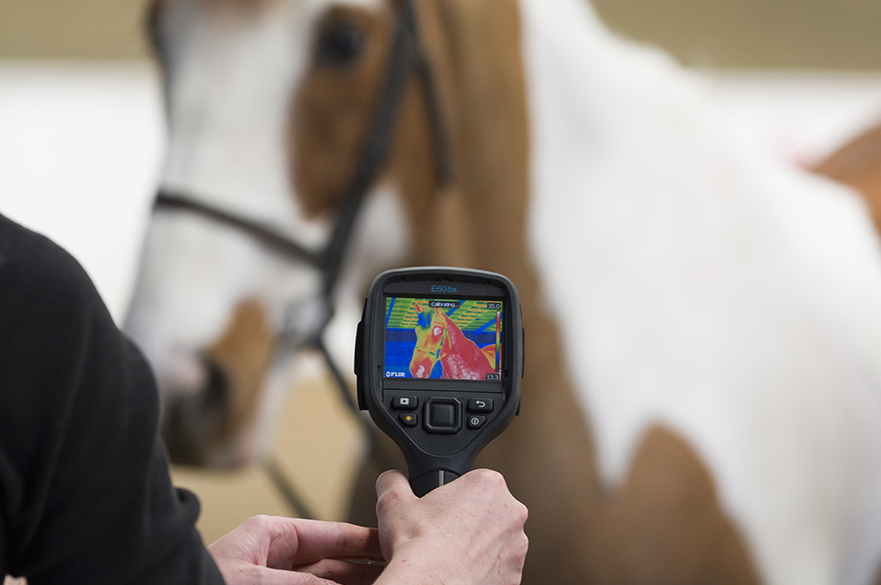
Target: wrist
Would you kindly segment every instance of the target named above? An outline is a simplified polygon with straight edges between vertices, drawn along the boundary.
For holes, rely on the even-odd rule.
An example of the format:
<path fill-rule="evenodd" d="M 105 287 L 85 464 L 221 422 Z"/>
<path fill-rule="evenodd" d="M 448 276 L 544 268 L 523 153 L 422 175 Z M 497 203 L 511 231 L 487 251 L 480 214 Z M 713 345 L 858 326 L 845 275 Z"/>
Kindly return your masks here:
<path fill-rule="evenodd" d="M 463 563 L 463 559 L 455 557 L 460 555 L 451 554 L 448 547 L 437 546 L 438 542 L 430 539 L 412 539 L 395 548 L 391 559 L 374 585 L 436 585 L 440 583 L 447 585 L 464 585 L 481 582 L 469 579 L 468 575 L 462 573 L 463 566 L 469 566 L 469 574 L 473 570 L 474 575 L 481 575 L 481 568 L 472 564 Z"/>
<path fill-rule="evenodd" d="M 409 555 L 405 553 L 395 555 L 394 559 L 389 562 L 374 585 L 434 585 L 442 581 L 446 585 L 454 585 L 454 582 L 449 580 L 449 569 L 431 559 L 416 555 Z M 438 578 L 443 575 L 443 579 Z"/>

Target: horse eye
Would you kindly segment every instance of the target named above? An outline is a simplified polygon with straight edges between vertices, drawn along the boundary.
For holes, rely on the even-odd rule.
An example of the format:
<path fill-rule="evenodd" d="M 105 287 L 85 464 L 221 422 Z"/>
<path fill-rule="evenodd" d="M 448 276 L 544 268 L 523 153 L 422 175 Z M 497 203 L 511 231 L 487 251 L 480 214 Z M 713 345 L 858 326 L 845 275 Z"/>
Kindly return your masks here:
<path fill-rule="evenodd" d="M 360 29 L 348 22 L 336 21 L 327 26 L 321 33 L 318 40 L 316 56 L 319 63 L 323 65 L 336 66 L 344 66 L 353 63 L 361 53 L 365 43 L 365 35 Z"/>

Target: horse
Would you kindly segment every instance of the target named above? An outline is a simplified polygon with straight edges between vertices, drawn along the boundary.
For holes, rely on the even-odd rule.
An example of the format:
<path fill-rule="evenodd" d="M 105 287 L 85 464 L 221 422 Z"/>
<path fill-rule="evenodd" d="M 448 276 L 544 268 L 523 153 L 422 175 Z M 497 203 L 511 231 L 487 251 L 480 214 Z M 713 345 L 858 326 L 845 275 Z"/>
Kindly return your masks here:
<path fill-rule="evenodd" d="M 125 327 L 153 362 L 165 404 L 163 426 L 171 455 L 198 464 L 229 465 L 258 456 L 296 352 L 311 343 L 342 364 L 351 364 L 355 328 L 369 281 L 384 268 L 413 264 L 469 266 L 504 273 L 519 287 L 527 341 L 521 414 L 506 432 L 486 448 L 477 463 L 503 472 L 513 494 L 528 506 L 530 547 L 523 583 L 866 584 L 875 579 L 881 556 L 881 257 L 865 207 L 851 190 L 746 153 L 723 132 L 698 83 L 663 53 L 620 39 L 607 30 L 584 0 L 155 0 L 150 21 L 165 83 L 169 130 L 167 161 L 147 234 L 136 289 Z M 352 518 L 370 521 L 372 479 L 383 464 L 368 456 L 353 494 Z"/>
<path fill-rule="evenodd" d="M 497 344 L 489 344 L 481 348 L 464 334 L 454 321 L 440 307 L 426 308 L 414 302 L 419 314 L 414 331 L 416 336 L 409 368 L 412 378 L 430 378 L 434 377 L 462 379 L 485 380 L 487 374 L 498 374 L 497 353 Z M 501 332 L 497 317 L 493 321 L 477 325 L 497 324 L 497 334 Z M 440 363 L 439 374 L 435 375 L 435 367 Z"/>

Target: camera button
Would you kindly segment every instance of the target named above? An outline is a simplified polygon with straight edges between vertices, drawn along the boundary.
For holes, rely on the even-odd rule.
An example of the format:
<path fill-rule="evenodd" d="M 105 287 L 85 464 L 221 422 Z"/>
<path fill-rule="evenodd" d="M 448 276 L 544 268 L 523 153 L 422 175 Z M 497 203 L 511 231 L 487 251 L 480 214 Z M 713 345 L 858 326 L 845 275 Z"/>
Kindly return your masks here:
<path fill-rule="evenodd" d="M 468 400 L 467 407 L 467 411 L 475 413 L 488 413 L 493 411 L 493 400 L 485 398 L 472 398 Z"/>
<path fill-rule="evenodd" d="M 398 410 L 405 410 L 410 411 L 418 409 L 418 398 L 411 396 L 395 396 L 392 400 L 392 408 Z"/>
<path fill-rule="evenodd" d="M 415 427 L 418 423 L 418 415 L 415 413 L 401 413 L 398 418 L 402 425 L 406 427 Z"/>
<path fill-rule="evenodd" d="M 441 428 L 451 428 L 455 426 L 456 413 L 454 405 L 447 403 L 436 403 L 431 406 L 429 414 L 431 424 L 436 427 Z"/>
<path fill-rule="evenodd" d="M 438 398 L 432 398 L 426 401 L 425 408 L 425 420 L 424 425 L 426 430 L 431 433 L 450 434 L 457 433 L 461 428 L 461 405 L 456 399 Z"/>

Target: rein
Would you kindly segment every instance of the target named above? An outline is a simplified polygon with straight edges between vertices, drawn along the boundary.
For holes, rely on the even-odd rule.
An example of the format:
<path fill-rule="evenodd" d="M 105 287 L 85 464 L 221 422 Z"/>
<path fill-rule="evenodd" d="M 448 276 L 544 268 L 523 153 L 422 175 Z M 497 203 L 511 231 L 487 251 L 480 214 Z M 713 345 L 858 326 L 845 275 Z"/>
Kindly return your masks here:
<path fill-rule="evenodd" d="M 346 381 L 323 342 L 323 334 L 333 315 L 332 297 L 355 223 L 367 193 L 387 159 L 393 132 L 406 86 L 411 75 L 416 74 L 425 91 L 433 142 L 438 186 L 442 187 L 451 178 L 449 144 L 444 125 L 434 76 L 420 42 L 414 0 L 400 0 L 397 20 L 377 109 L 372 119 L 368 136 L 363 146 L 354 175 L 345 192 L 335 226 L 327 245 L 320 251 L 311 250 L 265 223 L 248 219 L 198 200 L 186 194 L 163 189 L 156 194 L 152 211 L 191 213 L 247 234 L 267 248 L 295 262 L 307 264 L 320 272 L 322 277 L 321 307 L 314 307 L 320 314 L 320 326 L 305 339 L 299 339 L 296 345 L 311 346 L 321 352 L 345 403 L 364 430 L 369 441 L 372 435 L 369 423 L 359 415 L 359 410 L 350 393 Z M 266 470 L 289 503 L 305 517 L 313 517 L 276 465 L 272 461 Z M 281 340 L 299 337 L 286 329 L 281 334 Z"/>

